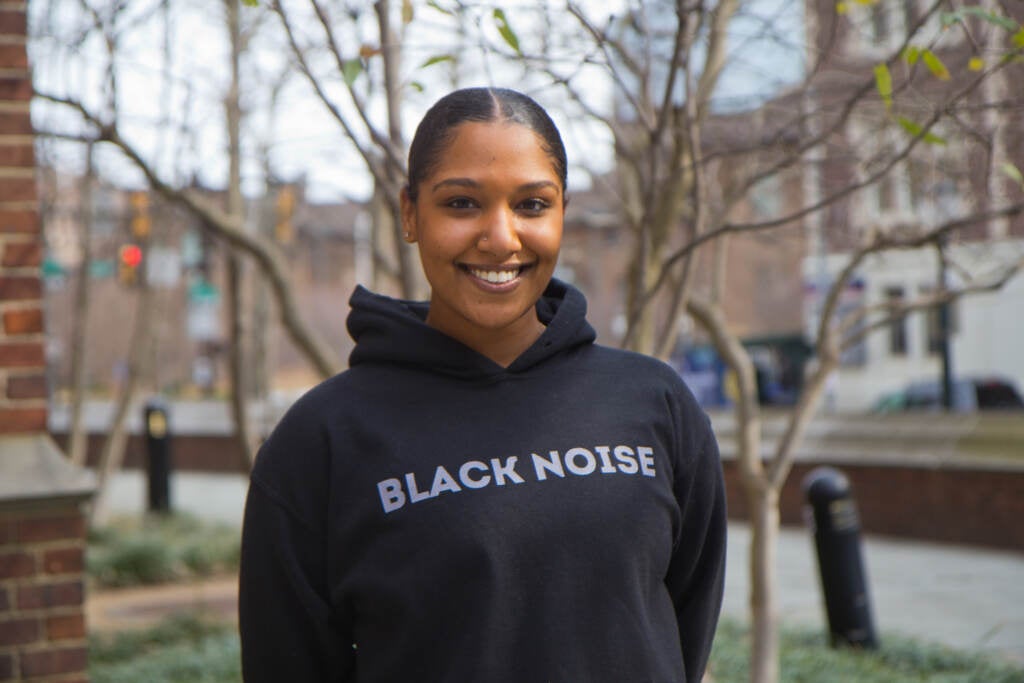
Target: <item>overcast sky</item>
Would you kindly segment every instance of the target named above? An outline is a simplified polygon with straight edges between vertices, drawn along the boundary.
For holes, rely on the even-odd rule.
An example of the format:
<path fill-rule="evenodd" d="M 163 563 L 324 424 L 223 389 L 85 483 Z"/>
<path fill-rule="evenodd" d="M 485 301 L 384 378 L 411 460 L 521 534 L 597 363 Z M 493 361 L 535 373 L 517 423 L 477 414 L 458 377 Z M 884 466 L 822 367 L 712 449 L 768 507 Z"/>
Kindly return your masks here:
<path fill-rule="evenodd" d="M 219 4 L 193 0 L 168 3 L 170 30 L 164 31 L 164 16 L 132 15 L 136 2 L 120 20 L 132 26 L 124 34 L 118 71 L 123 133 L 154 160 L 164 176 L 182 183 L 194 172 L 208 187 L 224 186 L 227 170 L 222 102 L 228 79 L 228 45 Z M 244 102 L 252 113 L 246 123 L 244 175 L 247 193 L 258 194 L 262 186 L 259 147 L 268 144 L 274 171 L 286 181 L 305 175 L 312 200 L 365 199 L 372 187 L 366 168 L 323 105 L 312 95 L 302 77 L 293 76 L 284 87 L 276 117 L 267 117 L 269 84 L 284 69 L 287 48 L 271 16 L 244 64 Z M 760 0 L 732 25 L 729 63 L 716 96 L 719 109 L 747 108 L 800 77 L 802 66 L 802 4 L 783 0 Z M 106 60 L 102 43 L 94 35 L 72 51 L 67 45 L 77 38 L 76 27 L 86 22 L 81 3 L 65 0 L 30 3 L 33 42 L 29 45 L 38 90 L 80 96 L 90 107 L 102 111 Z M 475 69 L 464 85 L 495 83 L 524 89 L 548 107 L 564 135 L 571 164 L 570 187 L 587 185 L 586 169 L 606 170 L 613 160 L 610 131 L 579 116 L 543 78 L 524 77 L 518 69 L 505 69 L 483 52 L 466 55 L 458 68 L 463 75 Z M 417 69 L 427 58 L 446 52 L 445 16 L 417 1 L 417 15 L 405 47 L 407 78 L 423 83 L 425 93 L 408 87 L 403 115 L 407 140 L 424 110 L 445 90 L 450 67 L 443 65 Z M 38 128 L 73 132 L 77 128 L 74 118 L 46 103 L 35 102 L 33 113 Z M 121 185 L 142 186 L 141 175 L 114 152 L 107 149 L 102 158 L 104 172 Z M 581 76 L 592 105 L 608 107 L 612 91 L 603 73 L 594 66 Z M 81 151 L 64 145 L 59 148 L 59 163 L 73 170 L 80 168 Z M 530 26 L 515 22 L 523 16 L 509 9 L 508 16 L 525 41 L 530 38 Z M 162 55 L 166 42 L 172 55 L 171 78 L 165 78 Z M 247 21 L 253 21 L 263 10 L 242 9 Z M 379 105 L 375 110 L 377 121 L 384 120 Z"/>

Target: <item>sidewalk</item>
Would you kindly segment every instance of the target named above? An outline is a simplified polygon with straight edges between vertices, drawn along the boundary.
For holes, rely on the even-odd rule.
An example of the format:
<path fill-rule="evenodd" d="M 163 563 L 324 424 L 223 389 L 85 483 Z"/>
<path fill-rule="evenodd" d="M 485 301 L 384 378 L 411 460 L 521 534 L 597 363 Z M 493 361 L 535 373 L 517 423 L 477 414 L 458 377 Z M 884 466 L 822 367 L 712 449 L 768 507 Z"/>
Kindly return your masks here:
<path fill-rule="evenodd" d="M 1024 665 L 1024 553 L 1011 553 L 958 546 L 940 546 L 911 540 L 865 537 L 862 546 L 876 631 L 882 641 L 887 634 L 898 634 L 966 650 L 992 651 Z M 780 617 L 783 623 L 827 629 L 813 540 L 807 530 L 787 528 L 780 533 L 777 562 Z M 746 619 L 749 598 L 748 585 L 749 530 L 746 525 L 731 523 L 724 614 Z"/>
<path fill-rule="evenodd" d="M 955 546 L 941 546 L 909 540 L 866 537 L 863 548 L 876 630 L 883 640 L 887 634 L 900 634 L 961 649 L 992 651 L 1024 665 L 1024 553 L 1011 553 Z M 88 609 L 90 625 L 98 629 L 145 624 L 174 609 L 204 607 L 222 615 L 233 615 L 236 596 L 233 578 L 191 585 L 90 595 Z M 784 624 L 827 629 L 811 535 L 804 529 L 786 528 L 780 534 L 777 562 L 780 618 Z M 244 476 L 178 473 L 172 483 L 172 500 L 176 509 L 219 521 L 240 525 L 246 487 Z M 731 523 L 723 614 L 744 620 L 748 615 L 748 564 L 749 530 L 745 524 Z M 111 489 L 110 506 L 112 513 L 139 513 L 144 509 L 145 483 L 142 473 L 126 472 L 118 474 Z"/>

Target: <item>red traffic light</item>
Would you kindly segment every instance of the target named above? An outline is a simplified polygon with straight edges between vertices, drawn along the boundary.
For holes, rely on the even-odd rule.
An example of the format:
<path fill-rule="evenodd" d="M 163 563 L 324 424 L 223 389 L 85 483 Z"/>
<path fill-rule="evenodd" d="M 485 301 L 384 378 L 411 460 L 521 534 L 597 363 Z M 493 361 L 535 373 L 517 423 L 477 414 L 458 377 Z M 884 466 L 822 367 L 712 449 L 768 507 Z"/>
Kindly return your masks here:
<path fill-rule="evenodd" d="M 125 244 L 120 247 L 119 254 L 120 262 L 124 265 L 131 268 L 135 268 L 139 266 L 143 257 L 142 249 L 138 245 L 132 244 Z"/>

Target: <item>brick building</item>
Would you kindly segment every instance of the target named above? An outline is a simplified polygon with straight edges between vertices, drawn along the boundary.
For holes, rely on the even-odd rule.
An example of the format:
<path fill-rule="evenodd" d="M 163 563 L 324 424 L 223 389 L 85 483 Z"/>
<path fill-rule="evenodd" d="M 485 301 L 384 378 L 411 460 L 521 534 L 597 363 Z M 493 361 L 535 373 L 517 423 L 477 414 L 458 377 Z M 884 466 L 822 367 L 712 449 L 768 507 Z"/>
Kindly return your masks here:
<path fill-rule="evenodd" d="M 83 574 L 86 527 L 81 506 L 92 492 L 91 476 L 70 466 L 46 434 L 47 414 L 46 364 L 42 281 L 40 275 L 42 256 L 37 204 L 33 132 L 29 108 L 33 88 L 26 53 L 26 3 L 0 1 L 0 320 L 0 577 L 0 681 L 32 681 L 42 683 L 78 683 L 86 680 L 87 657 Z"/>

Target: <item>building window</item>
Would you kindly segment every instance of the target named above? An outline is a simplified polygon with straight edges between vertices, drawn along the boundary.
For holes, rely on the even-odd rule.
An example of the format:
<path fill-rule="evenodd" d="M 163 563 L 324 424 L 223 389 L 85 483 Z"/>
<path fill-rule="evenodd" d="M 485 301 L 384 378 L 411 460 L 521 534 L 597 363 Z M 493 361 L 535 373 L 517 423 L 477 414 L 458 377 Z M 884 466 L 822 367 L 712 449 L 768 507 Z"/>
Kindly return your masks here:
<path fill-rule="evenodd" d="M 900 287 L 890 287 L 885 290 L 885 295 L 890 317 L 888 328 L 889 332 L 889 350 L 891 355 L 903 356 L 907 355 L 907 341 L 906 314 L 900 311 L 905 302 L 904 289 Z"/>
<path fill-rule="evenodd" d="M 864 304 L 865 282 L 859 278 L 854 278 L 847 285 L 840 297 L 836 310 L 836 319 L 841 323 L 850 316 L 854 316 L 859 314 Z M 840 354 L 840 365 L 844 367 L 861 367 L 866 365 L 868 359 L 866 338 L 862 337 L 854 343 L 846 347 Z M 850 329 L 850 335 L 857 335 L 864 327 L 866 322 L 862 320 Z"/>
<path fill-rule="evenodd" d="M 755 218 L 759 220 L 766 220 L 778 217 L 782 212 L 782 207 L 784 196 L 779 176 L 774 174 L 755 185 L 749 195 Z"/>
<path fill-rule="evenodd" d="M 854 28 L 853 39 L 848 42 L 847 50 L 855 54 L 864 55 L 881 56 L 901 45 L 918 17 L 918 10 L 915 0 L 878 0 L 871 2 L 857 2 L 850 9 L 850 18 Z M 915 38 L 915 44 L 919 41 L 926 42 L 920 32 Z"/>

